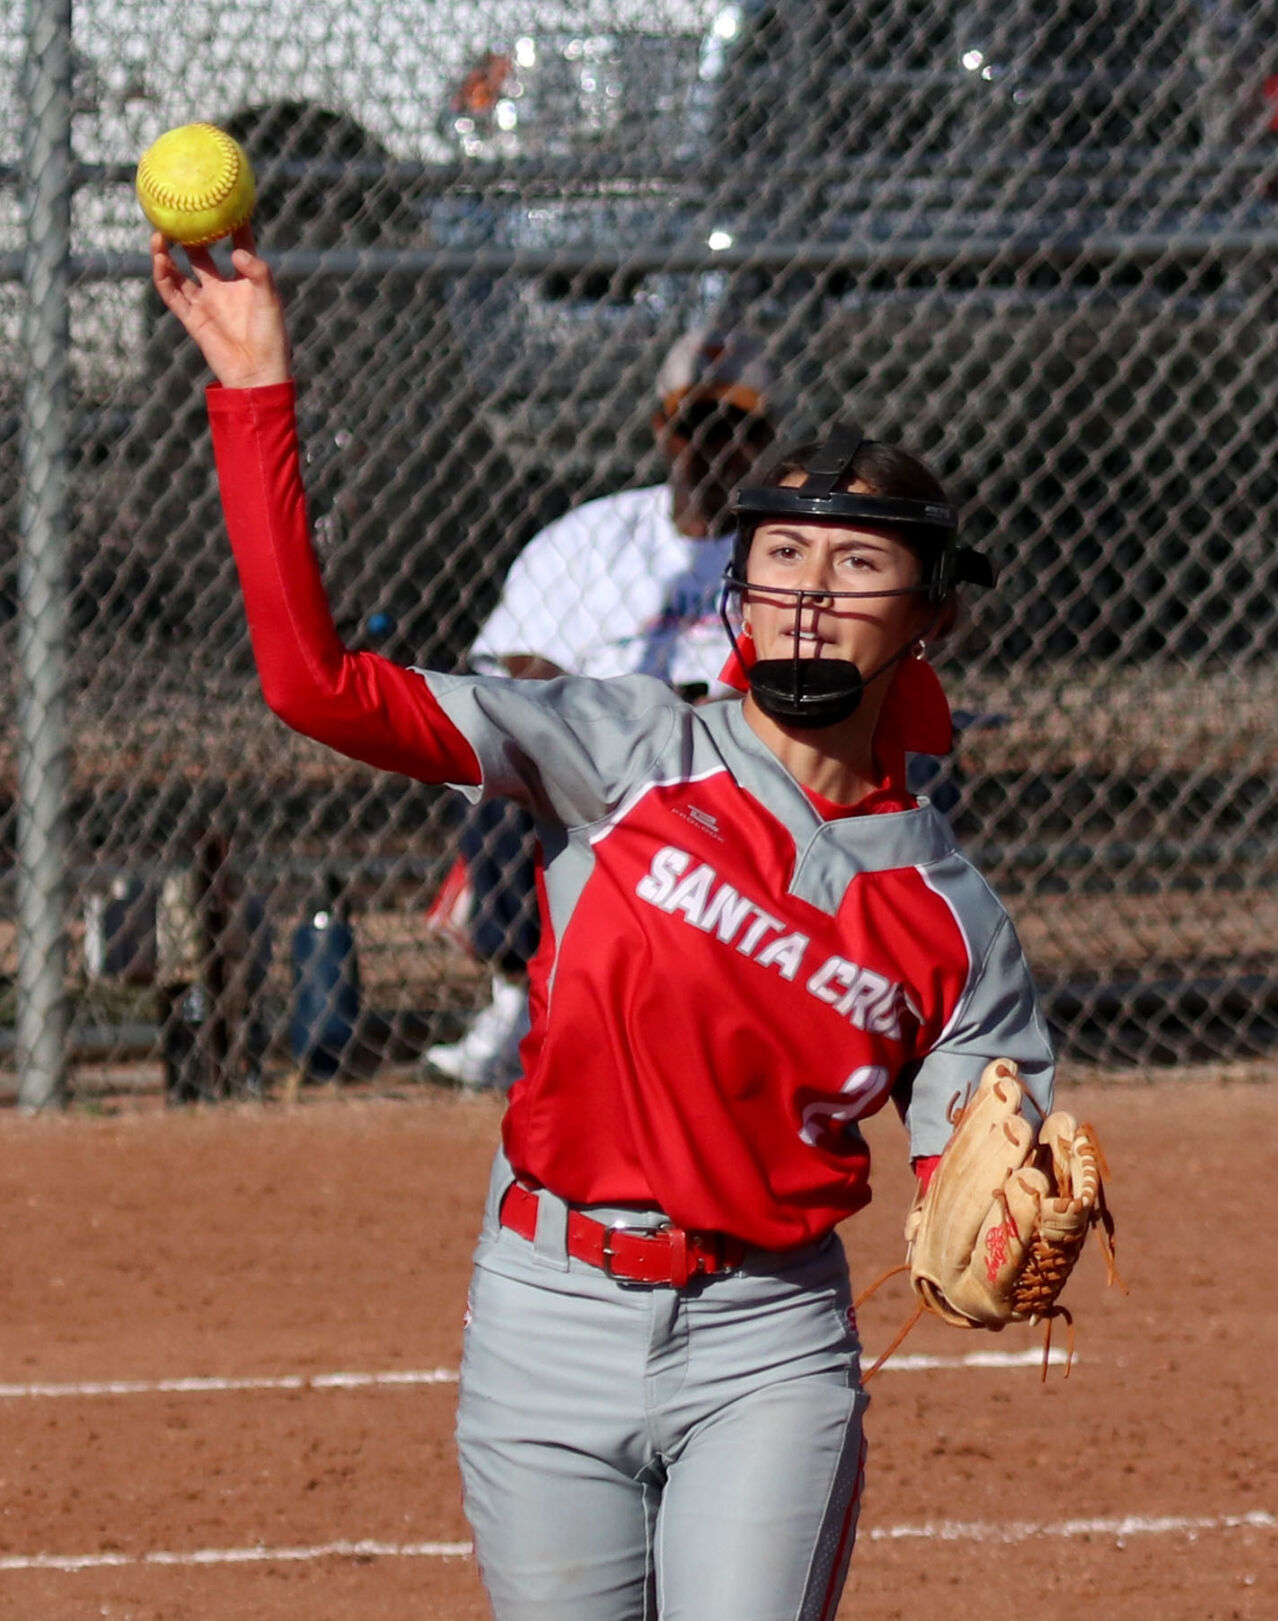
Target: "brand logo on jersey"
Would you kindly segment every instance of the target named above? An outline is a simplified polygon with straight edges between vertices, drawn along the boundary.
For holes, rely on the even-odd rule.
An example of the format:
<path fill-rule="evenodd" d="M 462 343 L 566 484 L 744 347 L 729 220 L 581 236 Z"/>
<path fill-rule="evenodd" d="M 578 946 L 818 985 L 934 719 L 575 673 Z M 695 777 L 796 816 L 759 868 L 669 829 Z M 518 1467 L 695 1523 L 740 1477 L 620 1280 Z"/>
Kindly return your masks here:
<path fill-rule="evenodd" d="M 672 916 L 680 913 L 686 922 L 764 967 L 775 968 L 785 980 L 794 982 L 806 968 L 804 986 L 812 996 L 832 1007 L 857 1028 L 900 1039 L 900 1012 L 906 1001 L 902 986 L 883 975 L 835 954 L 818 963 L 809 963 L 811 940 L 807 934 L 794 930 L 726 881 L 721 881 L 715 869 L 704 862 L 694 865 L 691 853 L 667 845 L 654 854 L 649 871 L 636 883 L 636 896 Z"/>
<path fill-rule="evenodd" d="M 721 843 L 725 841 L 716 816 L 695 806 L 675 806 L 674 814 L 691 823 L 699 830 Z"/>

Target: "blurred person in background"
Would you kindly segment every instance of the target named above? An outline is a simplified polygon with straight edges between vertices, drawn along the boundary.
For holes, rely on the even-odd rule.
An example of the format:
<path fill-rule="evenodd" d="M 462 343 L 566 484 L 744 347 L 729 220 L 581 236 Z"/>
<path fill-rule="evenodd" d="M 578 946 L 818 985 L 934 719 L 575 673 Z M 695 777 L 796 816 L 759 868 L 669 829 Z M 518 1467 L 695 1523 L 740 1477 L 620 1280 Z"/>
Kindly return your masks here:
<path fill-rule="evenodd" d="M 691 700 L 726 692 L 717 681 L 723 661 L 718 599 L 733 542 L 724 522 L 729 496 L 773 438 L 769 403 L 770 377 L 759 347 L 743 334 L 700 326 L 684 334 L 668 352 L 658 372 L 652 427 L 669 472 L 664 483 L 597 498 L 560 518 L 536 535 L 512 565 L 498 603 L 473 644 L 470 664 L 480 673 L 537 679 L 652 674 Z M 519 1045 L 528 1030 L 527 968 L 539 945 L 536 891 L 536 843 L 529 814 L 507 801 L 484 802 L 469 811 L 459 840 L 465 880 L 456 866 L 440 893 L 451 927 L 492 970 L 492 996 L 457 1042 L 428 1048 L 427 1066 L 469 1090 L 506 1090 L 520 1074 Z"/>

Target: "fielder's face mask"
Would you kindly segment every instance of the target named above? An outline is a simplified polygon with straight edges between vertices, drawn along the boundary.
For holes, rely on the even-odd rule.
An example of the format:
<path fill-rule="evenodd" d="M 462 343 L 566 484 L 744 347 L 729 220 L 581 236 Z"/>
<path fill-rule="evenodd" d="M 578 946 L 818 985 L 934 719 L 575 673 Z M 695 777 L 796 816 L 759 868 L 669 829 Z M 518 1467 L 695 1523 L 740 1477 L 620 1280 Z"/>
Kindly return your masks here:
<path fill-rule="evenodd" d="M 984 555 L 957 545 L 958 516 L 954 507 L 933 501 L 855 493 L 837 487 L 855 480 L 852 464 L 865 439 L 858 425 L 837 423 L 824 440 L 784 465 L 803 474 L 801 481 L 780 485 L 743 486 L 734 493 L 729 509 L 739 523 L 733 556 L 725 575 L 719 611 L 755 703 L 771 718 L 790 727 L 819 729 L 840 723 L 856 711 L 866 686 L 896 666 L 916 644 L 914 638 L 866 676 L 849 660 L 803 658 L 798 651 L 803 608 L 843 601 L 918 595 L 937 606 L 933 626 L 940 620 L 954 586 L 962 582 L 988 587 L 995 583 L 995 569 Z M 766 597 L 793 599 L 795 619 L 794 655 L 788 658 L 756 660 L 747 667 L 727 611 L 731 596 L 743 600 L 748 589 L 747 566 L 752 538 L 759 525 L 780 517 L 847 527 L 866 522 L 902 531 L 902 538 L 921 559 L 924 576 L 916 586 L 876 591 L 823 591 L 767 586 Z"/>

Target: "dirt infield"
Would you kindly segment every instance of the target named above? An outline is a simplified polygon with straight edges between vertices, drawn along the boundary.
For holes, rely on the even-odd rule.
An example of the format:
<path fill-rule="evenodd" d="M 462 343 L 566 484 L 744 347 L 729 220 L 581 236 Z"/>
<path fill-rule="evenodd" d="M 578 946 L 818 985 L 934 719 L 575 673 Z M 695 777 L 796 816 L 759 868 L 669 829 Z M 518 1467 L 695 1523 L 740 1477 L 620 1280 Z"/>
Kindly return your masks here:
<path fill-rule="evenodd" d="M 148 1621 L 480 1620 L 488 1611 L 466 1545 L 451 1436 L 467 1268 L 499 1107 L 406 1085 L 398 1097 L 305 1096 L 302 1102 L 166 1114 L 150 1100 L 34 1121 L 0 1113 L 4 1230 L 0 1332 L 0 1617 Z M 925 1322 L 872 1388 L 870 1470 L 861 1534 L 841 1618 L 880 1621 L 944 1614 L 948 1621 L 997 1621 L 1032 1606 L 1037 1621 L 1071 1621 L 1085 1608 L 1107 1621 L 1257 1621 L 1273 1615 L 1278 1582 L 1278 1417 L 1272 1397 L 1278 1330 L 1266 1277 L 1271 1235 L 1257 1232 L 1255 1189 L 1271 1185 L 1278 1128 L 1278 1086 L 1204 1079 L 1071 1087 L 1065 1103 L 1098 1125 L 1108 1153 L 1127 1296 L 1105 1291 L 1099 1254 L 1089 1255 L 1069 1294 L 1078 1318 L 1079 1358 L 1068 1383 L 1056 1367 L 1043 1387 L 1033 1366 L 975 1367 L 958 1361 L 969 1352 L 1030 1353 L 1039 1343 L 1029 1330 L 971 1337 Z M 860 1282 L 896 1259 L 908 1188 L 900 1126 L 881 1116 L 871 1130 L 878 1160 L 877 1200 L 845 1233 Z M 863 1313 L 863 1338 L 873 1351 L 905 1315 L 905 1295 L 893 1283 Z"/>

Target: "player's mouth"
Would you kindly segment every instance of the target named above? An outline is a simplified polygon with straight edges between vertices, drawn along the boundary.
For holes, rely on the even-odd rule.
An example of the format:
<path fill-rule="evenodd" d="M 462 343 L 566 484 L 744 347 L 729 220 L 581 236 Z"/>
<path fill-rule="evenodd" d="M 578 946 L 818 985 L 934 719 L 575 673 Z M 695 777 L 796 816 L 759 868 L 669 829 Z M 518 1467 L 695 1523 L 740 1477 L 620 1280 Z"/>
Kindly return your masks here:
<path fill-rule="evenodd" d="M 801 631 L 797 633 L 791 628 L 783 633 L 785 640 L 791 644 L 792 650 L 791 656 L 809 657 L 814 658 L 822 656 L 822 650 L 833 645 L 832 639 L 814 631 Z"/>

